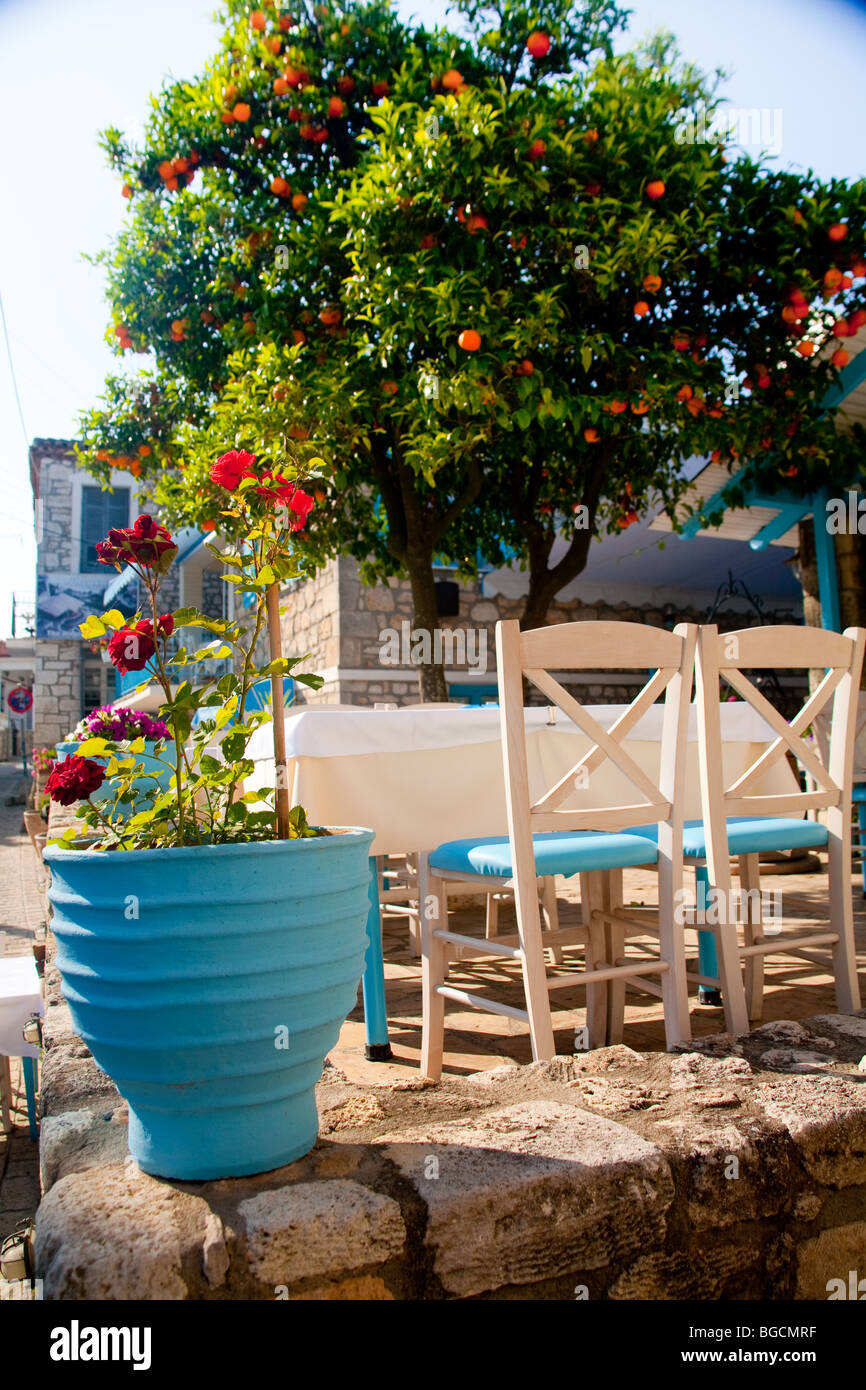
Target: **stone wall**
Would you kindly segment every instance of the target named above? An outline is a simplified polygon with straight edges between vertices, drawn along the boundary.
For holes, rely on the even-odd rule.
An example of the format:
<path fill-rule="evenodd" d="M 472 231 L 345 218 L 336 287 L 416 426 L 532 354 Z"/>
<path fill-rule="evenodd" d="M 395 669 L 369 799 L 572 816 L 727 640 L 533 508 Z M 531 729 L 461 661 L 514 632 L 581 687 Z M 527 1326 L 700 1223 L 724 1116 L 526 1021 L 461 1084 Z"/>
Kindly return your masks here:
<path fill-rule="evenodd" d="M 309 703 L 342 703 L 369 705 L 379 702 L 406 704 L 419 702 L 417 678 L 410 661 L 414 613 L 409 582 L 397 580 L 369 587 L 360 583 L 358 562 L 347 556 L 329 564 L 315 579 L 293 586 L 282 598 L 291 611 L 283 620 L 284 642 L 313 653 L 310 668 L 326 676 L 326 687 L 317 694 L 304 692 L 300 698 Z M 501 619 L 520 618 L 523 599 L 485 592 L 482 580 L 460 586 L 458 616 L 440 618 L 440 630 L 457 633 L 457 659 L 448 663 L 449 639 L 444 644 L 448 681 L 462 684 L 479 682 L 496 684 L 495 625 Z M 669 606 L 595 602 L 589 605 L 575 599 L 551 604 L 547 623 L 606 620 L 633 622 L 672 628 L 677 622 L 704 622 L 707 609 L 684 604 L 675 611 Z M 623 703 L 635 697 L 641 684 L 633 672 L 610 672 L 580 681 L 563 681 L 589 703 Z M 396 667 L 384 661 L 392 631 L 398 639 L 402 658 Z M 730 629 L 753 621 L 741 613 L 727 612 L 719 625 Z M 453 580 L 453 571 L 436 571 L 437 579 Z M 531 693 L 532 702 L 545 703 L 539 692 Z"/>
<path fill-rule="evenodd" d="M 128 1158 L 126 1105 L 74 1031 L 49 957 L 41 1095 L 42 1201 L 36 1217 L 36 1268 L 49 1300 L 435 1300 L 452 1299 L 615 1300 L 800 1300 L 855 1297 L 866 1268 L 866 1013 L 768 1024 L 741 1038 L 707 1037 L 674 1054 L 639 1054 L 621 1045 L 522 1067 L 514 1064 L 433 1085 L 421 1075 L 354 1085 L 328 1063 L 317 1091 L 321 1136 L 311 1153 L 289 1166 L 256 1176 L 185 1185 L 147 1176 Z"/>
<path fill-rule="evenodd" d="M 64 739 L 81 718 L 81 664 L 82 642 L 73 640 L 44 640 L 36 642 L 37 654 L 34 673 L 34 717 L 33 738 L 34 746 L 51 746 Z"/>

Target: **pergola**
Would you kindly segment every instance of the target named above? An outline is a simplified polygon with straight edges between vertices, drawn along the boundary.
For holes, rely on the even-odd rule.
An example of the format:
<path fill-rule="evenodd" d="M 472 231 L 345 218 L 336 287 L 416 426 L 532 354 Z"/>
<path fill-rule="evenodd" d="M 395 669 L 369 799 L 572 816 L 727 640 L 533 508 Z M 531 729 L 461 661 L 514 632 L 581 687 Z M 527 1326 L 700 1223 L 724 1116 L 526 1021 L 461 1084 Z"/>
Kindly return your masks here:
<path fill-rule="evenodd" d="M 783 488 L 771 494 L 755 485 L 751 463 L 731 475 L 722 464 L 708 464 L 695 478 L 683 502 L 696 509 L 685 522 L 679 534 L 684 541 L 700 536 L 714 536 L 734 540 L 747 540 L 752 550 L 761 551 L 771 544 L 794 548 L 798 545 L 797 524 L 810 515 L 816 520 L 814 531 L 822 627 L 838 631 L 841 625 L 838 585 L 832 534 L 826 524 L 828 499 L 836 494 L 829 488 L 803 497 Z M 837 429 L 848 432 L 855 421 L 866 426 L 866 329 L 861 329 L 854 338 L 846 341 L 852 358 L 823 399 L 823 409 L 837 411 Z M 653 529 L 673 530 L 670 521 L 663 512 L 652 523 Z M 705 518 L 722 510 L 725 514 L 719 527 L 709 529 Z M 743 496 L 734 502 L 731 497 L 733 488 Z M 845 480 L 839 480 L 839 489 L 845 488 Z"/>

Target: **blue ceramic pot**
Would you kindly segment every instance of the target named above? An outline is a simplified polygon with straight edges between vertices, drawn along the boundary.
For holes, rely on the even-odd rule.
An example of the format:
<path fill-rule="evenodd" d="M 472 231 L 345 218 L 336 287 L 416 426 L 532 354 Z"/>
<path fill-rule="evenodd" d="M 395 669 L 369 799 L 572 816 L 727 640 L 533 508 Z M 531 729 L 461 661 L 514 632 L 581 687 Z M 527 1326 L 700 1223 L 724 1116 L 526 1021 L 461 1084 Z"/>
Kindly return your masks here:
<path fill-rule="evenodd" d="M 314 1145 L 319 1127 L 314 1093 L 325 1059 L 356 1000 L 365 952 L 371 830 L 351 828 L 327 837 L 230 845 L 118 852 L 46 850 L 58 963 L 75 1028 L 130 1105 L 129 1151 L 147 1173 L 179 1179 L 202 1180 L 264 1172 L 299 1158 Z"/>
<path fill-rule="evenodd" d="M 157 741 L 146 741 L 144 752 L 126 754 L 144 765 L 145 772 L 131 783 L 137 792 L 137 804 L 120 809 L 120 820 L 127 820 L 155 796 L 157 785 L 163 790 L 168 790 L 173 770 L 171 764 L 174 753 L 174 744 L 166 742 L 161 760 L 153 754 L 157 746 Z M 96 805 L 112 800 L 114 793 L 111 780 L 106 779 L 100 788 L 91 794 L 91 799 Z M 78 742 L 65 742 L 56 744 L 57 761 L 62 762 L 68 757 L 76 755 L 77 749 L 82 745 Z M 105 758 L 97 757 L 90 759 L 106 767 L 109 761 Z M 126 755 L 122 752 L 116 756 L 121 757 Z M 164 765 L 167 759 L 169 766 Z"/>

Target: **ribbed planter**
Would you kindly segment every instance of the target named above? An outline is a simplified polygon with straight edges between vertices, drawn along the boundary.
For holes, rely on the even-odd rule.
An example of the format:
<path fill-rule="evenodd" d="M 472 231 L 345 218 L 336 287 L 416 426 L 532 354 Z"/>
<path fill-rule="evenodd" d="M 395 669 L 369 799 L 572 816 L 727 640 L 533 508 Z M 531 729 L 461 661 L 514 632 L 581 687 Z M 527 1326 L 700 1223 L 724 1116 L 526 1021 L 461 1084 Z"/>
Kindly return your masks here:
<path fill-rule="evenodd" d="M 314 1145 L 319 1128 L 314 1094 L 324 1061 L 356 999 L 365 950 L 371 830 L 349 828 L 326 837 L 278 842 L 110 853 L 47 849 L 58 965 L 76 1029 L 130 1106 L 129 1150 L 146 1172 L 176 1179 L 205 1180 L 266 1171 L 298 1159 Z"/>
<path fill-rule="evenodd" d="M 126 808 L 120 808 L 120 819 L 126 820 L 138 810 L 144 809 L 146 802 L 155 796 L 157 784 L 162 790 L 168 790 L 173 769 L 165 766 L 165 758 L 170 762 L 173 755 L 173 744 L 167 744 L 161 760 L 153 754 L 157 746 L 157 741 L 146 741 L 144 752 L 136 754 L 130 751 L 128 755 L 144 765 L 145 773 L 134 779 L 132 785 L 137 791 L 137 803 Z M 113 798 L 112 782 L 107 778 L 100 788 L 90 795 L 94 804 L 100 804 Z M 66 757 L 74 756 L 81 745 L 77 742 L 65 742 L 56 744 L 57 761 L 64 761 Z M 108 759 L 96 757 L 91 760 L 107 767 Z"/>

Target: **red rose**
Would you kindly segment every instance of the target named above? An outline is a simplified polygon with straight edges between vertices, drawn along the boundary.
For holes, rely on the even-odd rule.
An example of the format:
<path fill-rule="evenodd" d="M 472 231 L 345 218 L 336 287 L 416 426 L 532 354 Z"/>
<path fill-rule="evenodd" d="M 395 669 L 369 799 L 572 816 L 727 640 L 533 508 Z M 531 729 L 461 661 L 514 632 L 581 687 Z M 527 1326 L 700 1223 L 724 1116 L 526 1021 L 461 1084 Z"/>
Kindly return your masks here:
<path fill-rule="evenodd" d="M 162 574 L 168 570 L 177 552 L 177 548 L 167 529 L 157 523 L 148 515 L 141 515 L 131 528 L 113 528 L 109 531 L 107 541 L 97 544 L 97 553 L 101 563 L 112 563 L 118 565 L 122 561 L 128 564 L 135 563 L 148 568 L 157 568 Z"/>
<path fill-rule="evenodd" d="M 310 513 L 315 505 L 314 498 L 300 489 L 296 489 L 288 503 L 289 509 L 296 514 L 296 519 L 292 525 L 292 530 L 297 531 L 303 528 Z"/>
<path fill-rule="evenodd" d="M 113 633 L 108 642 L 108 651 L 110 659 L 117 670 L 124 674 L 128 671 L 142 670 L 155 652 L 155 645 L 152 633 L 152 624 L 145 619 L 135 627 L 122 628 Z"/>
<path fill-rule="evenodd" d="M 279 502 L 286 506 L 294 515 L 291 528 L 294 532 L 302 529 L 310 512 L 315 504 L 313 498 L 283 476 L 266 473 L 262 479 L 264 486 L 256 487 L 255 491 L 274 503 Z"/>
<path fill-rule="evenodd" d="M 79 800 L 88 798 L 90 794 L 101 786 L 105 778 L 105 770 L 99 763 L 91 759 L 73 755 L 54 765 L 46 784 L 46 789 L 51 799 L 63 805 L 68 806 Z"/>
<path fill-rule="evenodd" d="M 157 635 L 164 638 L 170 637 L 174 629 L 174 622 L 173 615 L 169 613 L 160 615 L 157 621 Z"/>
<path fill-rule="evenodd" d="M 210 470 L 210 477 L 213 482 L 229 491 L 235 491 L 243 478 L 254 476 L 252 465 L 255 463 L 255 456 L 244 451 L 232 450 L 220 456 Z"/>

